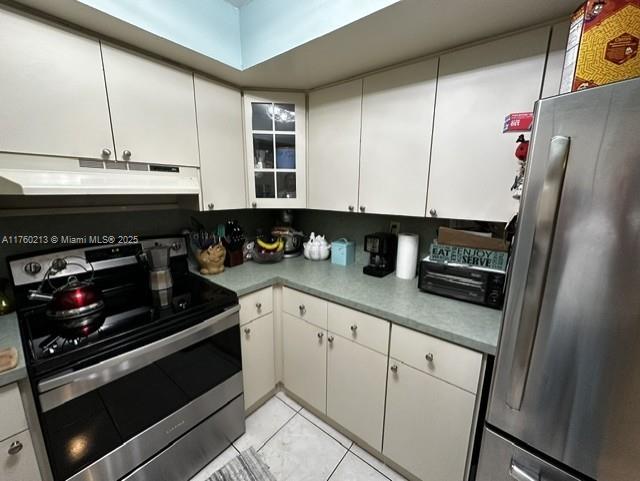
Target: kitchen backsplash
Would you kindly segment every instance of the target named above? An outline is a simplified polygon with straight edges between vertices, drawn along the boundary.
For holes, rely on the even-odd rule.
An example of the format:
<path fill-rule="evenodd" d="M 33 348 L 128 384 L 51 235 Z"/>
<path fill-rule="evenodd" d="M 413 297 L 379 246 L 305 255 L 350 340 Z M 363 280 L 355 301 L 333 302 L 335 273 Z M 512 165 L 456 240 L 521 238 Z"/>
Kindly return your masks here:
<path fill-rule="evenodd" d="M 376 232 L 389 232 L 391 222 L 398 222 L 400 226 L 400 232 L 416 233 L 420 236 L 419 252 L 421 257 L 427 256 L 431 242 L 436 237 L 438 227 L 443 226 L 474 229 L 480 227 L 499 233 L 503 231 L 503 225 L 494 223 L 480 223 L 469 221 L 451 221 L 444 219 L 369 214 L 362 215 L 354 213 L 308 210 L 295 211 L 295 225 L 307 235 L 312 231 L 326 236 L 329 241 L 342 237 L 346 237 L 356 241 L 356 252 L 363 251 L 364 235 Z"/>
<path fill-rule="evenodd" d="M 268 230 L 279 221 L 281 210 L 258 210 L 248 209 L 227 211 L 201 212 L 173 209 L 120 212 L 100 212 L 77 214 L 63 214 L 5 217 L 0 217 L 0 242 L 5 235 L 58 236 L 81 237 L 91 235 L 134 235 L 145 237 L 156 235 L 175 234 L 190 226 L 192 216 L 209 229 L 214 229 L 216 225 L 230 219 L 237 219 L 249 238 L 254 237 L 257 229 Z M 420 255 L 425 256 L 439 226 L 474 227 L 478 223 L 457 221 L 453 226 L 450 220 L 384 215 L 347 213 L 303 209 L 294 211 L 294 226 L 308 235 L 313 232 L 325 235 L 328 241 L 343 237 L 355 240 L 357 253 L 362 251 L 365 234 L 381 231 L 389 231 L 391 221 L 400 222 L 400 231 L 417 233 L 420 237 Z M 0 243 L 0 277 L 8 277 L 6 256 L 66 246 L 60 242 L 54 246 L 47 244 L 26 244 Z M 501 224 L 485 224 L 497 232 L 501 231 Z"/>
<path fill-rule="evenodd" d="M 92 235 L 136 235 L 142 237 L 179 233 L 184 228 L 189 228 L 192 215 L 208 229 L 213 229 L 217 224 L 222 223 L 231 218 L 238 220 L 240 224 L 250 235 L 254 235 L 257 228 L 269 229 L 277 217 L 277 211 L 238 210 L 195 213 L 190 211 L 174 209 L 170 210 L 155 210 L 120 212 L 97 212 L 93 213 L 0 217 L 0 277 L 8 277 L 6 257 L 41 250 L 47 250 L 68 245 L 60 241 L 62 236 L 77 237 Z M 58 236 L 59 240 L 55 246 L 51 244 L 28 244 L 2 243 L 2 237 L 12 235 L 37 236 Z"/>

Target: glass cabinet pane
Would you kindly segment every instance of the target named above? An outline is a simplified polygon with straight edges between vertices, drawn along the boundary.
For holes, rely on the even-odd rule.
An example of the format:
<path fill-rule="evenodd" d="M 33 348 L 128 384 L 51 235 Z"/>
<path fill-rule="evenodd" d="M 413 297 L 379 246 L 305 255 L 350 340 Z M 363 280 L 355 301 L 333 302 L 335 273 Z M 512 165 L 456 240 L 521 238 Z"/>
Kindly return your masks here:
<path fill-rule="evenodd" d="M 296 198 L 296 172 L 277 172 L 277 180 L 278 198 Z"/>
<path fill-rule="evenodd" d="M 273 109 L 273 104 L 269 103 L 252 103 L 252 130 L 264 130 L 273 131 L 272 113 Z"/>
<path fill-rule="evenodd" d="M 295 104 L 275 104 L 273 111 L 276 131 L 295 131 Z"/>
<path fill-rule="evenodd" d="M 275 134 L 276 148 L 276 169 L 296 169 L 295 144 L 295 135 L 291 135 Z"/>
<path fill-rule="evenodd" d="M 255 172 L 255 190 L 257 198 L 275 198 L 275 183 L 274 172 Z"/>
<path fill-rule="evenodd" d="M 253 134 L 253 142 L 254 164 L 256 169 L 270 169 L 274 168 L 273 136 L 273 134 Z"/>

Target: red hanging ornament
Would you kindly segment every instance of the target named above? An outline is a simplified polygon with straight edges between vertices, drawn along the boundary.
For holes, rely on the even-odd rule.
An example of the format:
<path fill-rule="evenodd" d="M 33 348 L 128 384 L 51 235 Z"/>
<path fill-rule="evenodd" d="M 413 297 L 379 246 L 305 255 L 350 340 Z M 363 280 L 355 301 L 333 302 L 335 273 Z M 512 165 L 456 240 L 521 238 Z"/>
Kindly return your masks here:
<path fill-rule="evenodd" d="M 525 135 L 521 134 L 516 141 L 518 145 L 515 152 L 515 156 L 521 161 L 525 161 L 527 157 L 529 146 L 529 140 L 525 140 L 524 136 Z"/>

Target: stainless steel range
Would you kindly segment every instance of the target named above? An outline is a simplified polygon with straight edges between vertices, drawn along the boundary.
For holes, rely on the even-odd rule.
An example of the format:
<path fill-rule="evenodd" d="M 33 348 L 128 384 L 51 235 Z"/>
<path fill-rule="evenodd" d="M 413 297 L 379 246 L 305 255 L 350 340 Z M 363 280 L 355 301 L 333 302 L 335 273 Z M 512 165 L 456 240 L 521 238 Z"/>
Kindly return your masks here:
<path fill-rule="evenodd" d="M 237 294 L 189 273 L 184 238 L 157 238 L 134 244 L 87 247 L 9 259 L 27 365 L 54 481 L 128 480 L 133 481 L 183 481 L 188 479 L 227 447 L 244 432 L 244 408 Z M 163 245 L 170 254 L 171 297 L 163 296 L 160 303 L 150 284 L 149 268 L 140 260 Z M 82 329 L 69 329 L 68 312 Z M 82 311 L 90 307 L 91 321 L 82 322 Z M 88 294 L 95 301 L 85 306 Z"/>

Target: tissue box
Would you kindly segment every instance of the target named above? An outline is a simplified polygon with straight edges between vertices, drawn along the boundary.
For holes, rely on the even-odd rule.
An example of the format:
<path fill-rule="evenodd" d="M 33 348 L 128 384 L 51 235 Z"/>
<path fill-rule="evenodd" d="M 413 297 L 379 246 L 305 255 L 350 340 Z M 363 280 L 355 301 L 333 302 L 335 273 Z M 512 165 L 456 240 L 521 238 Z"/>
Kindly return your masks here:
<path fill-rule="evenodd" d="M 331 263 L 344 266 L 349 265 L 355 262 L 355 242 L 344 238 L 338 239 L 332 242 L 331 253 Z"/>

